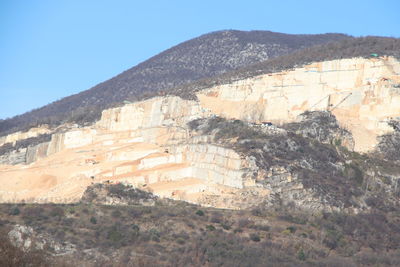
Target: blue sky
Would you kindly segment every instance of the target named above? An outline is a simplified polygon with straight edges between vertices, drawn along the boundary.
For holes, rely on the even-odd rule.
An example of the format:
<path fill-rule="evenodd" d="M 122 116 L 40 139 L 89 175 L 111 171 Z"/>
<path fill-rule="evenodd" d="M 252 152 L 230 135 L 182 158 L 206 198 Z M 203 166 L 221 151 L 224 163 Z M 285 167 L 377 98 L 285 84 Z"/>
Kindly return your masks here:
<path fill-rule="evenodd" d="M 310 1 L 306 0 L 253 1 L 215 0 L 190 1 L 158 0 L 145 1 L 99 0 L 59 0 L 55 1 L 23 0 L 0 0 L 0 120 L 28 111 L 64 97 L 87 89 L 118 74 L 123 71 L 176 44 L 208 32 L 225 29 L 254 30 L 267 30 L 288 33 L 315 33 L 338 32 L 357 36 L 374 35 L 400 37 L 400 1 L 396 0 L 357 1 L 353 0 Z"/>

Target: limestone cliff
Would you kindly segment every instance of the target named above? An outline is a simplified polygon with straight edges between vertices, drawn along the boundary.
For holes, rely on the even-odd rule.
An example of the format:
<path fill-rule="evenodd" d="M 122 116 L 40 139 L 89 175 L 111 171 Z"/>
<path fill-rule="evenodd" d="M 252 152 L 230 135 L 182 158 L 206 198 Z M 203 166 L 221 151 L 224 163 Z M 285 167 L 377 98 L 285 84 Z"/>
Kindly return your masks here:
<path fill-rule="evenodd" d="M 0 146 L 2 146 L 5 144 L 11 143 L 15 144 L 18 141 L 30 138 L 36 137 L 40 135 L 51 133 L 51 131 L 48 127 L 47 125 L 43 125 L 40 127 L 36 127 L 32 128 L 25 132 L 20 131 L 0 137 Z"/>
<path fill-rule="evenodd" d="M 393 117 L 399 116 L 400 92 L 397 86 L 400 82 L 400 63 L 396 59 L 389 57 L 387 58 L 372 59 L 358 58 L 336 60 L 311 64 L 300 68 L 283 72 L 263 75 L 218 86 L 200 91 L 197 95 L 202 106 L 221 116 L 255 122 L 269 121 L 279 124 L 295 121 L 298 115 L 306 111 L 319 110 L 329 110 L 335 115 L 341 126 L 347 129 L 353 134 L 355 142 L 355 150 L 364 152 L 373 149 L 377 143 L 377 136 L 382 135 L 392 130 L 385 121 Z"/>
<path fill-rule="evenodd" d="M 103 111 L 101 119 L 94 125 L 82 128 L 74 127 L 52 134 L 50 141 L 23 148 L 2 157 L 0 162 L 29 165 L 0 165 L 0 197 L 3 202 L 23 201 L 48 202 L 71 202 L 78 201 L 87 187 L 94 183 L 128 183 L 159 196 L 183 200 L 216 207 L 240 209 L 262 203 L 293 202 L 313 210 L 340 209 L 352 206 L 362 209 L 365 205 L 359 186 L 365 186 L 365 179 L 360 181 L 357 166 L 333 148 L 344 146 L 351 150 L 368 151 L 376 147 L 377 137 L 394 131 L 386 122 L 400 115 L 400 94 L 398 90 L 400 63 L 392 58 L 377 58 L 371 59 L 355 58 L 316 63 L 285 72 L 263 75 L 203 90 L 197 93 L 198 101 L 184 100 L 178 97 L 158 97 Z M 246 122 L 220 122 L 215 115 L 231 119 L 238 119 Z M 342 192 L 334 192 L 339 184 L 349 187 Z M 396 172 L 389 177 L 397 183 L 398 177 Z M 353 200 L 348 194 L 360 196 L 359 200 Z M 223 132 L 217 128 L 225 124 Z M 243 132 L 233 136 L 239 129 Z"/>

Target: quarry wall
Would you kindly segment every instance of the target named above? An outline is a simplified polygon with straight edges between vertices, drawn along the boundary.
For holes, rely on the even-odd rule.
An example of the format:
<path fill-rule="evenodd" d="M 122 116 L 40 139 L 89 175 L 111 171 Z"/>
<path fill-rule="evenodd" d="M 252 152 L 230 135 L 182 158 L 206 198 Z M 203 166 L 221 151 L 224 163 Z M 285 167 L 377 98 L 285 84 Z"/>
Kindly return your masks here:
<path fill-rule="evenodd" d="M 266 121 L 278 124 L 295 121 L 298 115 L 308 110 L 329 110 L 334 114 L 341 125 L 352 132 L 355 140 L 355 150 L 364 152 L 373 149 L 377 142 L 376 137 L 392 130 L 385 121 L 392 117 L 400 116 L 400 62 L 391 57 L 366 59 L 362 58 L 344 59 L 315 63 L 288 71 L 263 75 L 218 86 L 200 91 L 197 96 L 202 106 L 211 110 L 212 113 L 225 117 L 254 122 L 261 122 Z"/>
<path fill-rule="evenodd" d="M 51 141 L 25 148 L 0 156 L 0 164 L 29 164 L 24 166 L 7 166 L 0 168 L 0 181 L 3 185 L 0 191 L 2 201 L 19 201 L 29 199 L 40 202 L 52 199 L 61 202 L 77 202 L 87 186 L 95 182 L 126 182 L 153 192 L 157 195 L 218 207 L 240 208 L 243 199 L 256 192 L 265 197 L 269 191 L 283 191 L 281 183 L 275 188 L 260 187 L 256 182 L 258 169 L 256 165 L 233 150 L 211 142 L 210 136 L 202 136 L 190 131 L 186 125 L 190 121 L 215 115 L 258 123 L 267 122 L 278 124 L 296 121 L 301 113 L 310 110 L 329 110 L 335 115 L 340 125 L 351 132 L 354 139 L 354 150 L 363 152 L 372 150 L 377 142 L 377 136 L 393 131 L 387 124 L 387 120 L 400 116 L 400 64 L 396 59 L 383 57 L 370 59 L 359 58 L 336 60 L 311 64 L 303 67 L 278 73 L 268 74 L 213 87 L 197 92 L 198 101 L 185 100 L 175 96 L 158 97 L 102 111 L 101 120 L 89 127 L 74 127 L 66 131 L 52 134 Z M 0 142 L 12 142 L 49 132 L 45 129 L 33 129 L 30 134 L 18 133 L 1 138 Z M 289 181 L 288 192 L 305 192 L 301 186 Z M 308 197 L 311 206 L 315 199 Z M 11 174 L 15 180 L 8 180 Z"/>

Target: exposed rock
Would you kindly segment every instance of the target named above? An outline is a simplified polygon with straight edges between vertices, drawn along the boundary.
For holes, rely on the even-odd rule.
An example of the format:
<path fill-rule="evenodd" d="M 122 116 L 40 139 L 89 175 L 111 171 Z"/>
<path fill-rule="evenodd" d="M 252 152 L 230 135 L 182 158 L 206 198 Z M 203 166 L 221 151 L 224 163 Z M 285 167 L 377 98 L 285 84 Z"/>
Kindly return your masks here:
<path fill-rule="evenodd" d="M 284 131 L 280 134 L 266 134 L 258 127 L 238 121 L 230 121 L 215 117 L 209 119 L 197 120 L 193 128 L 203 134 L 211 134 L 224 146 L 232 148 L 254 166 L 251 169 L 255 183 L 255 187 L 262 187 L 270 192 L 265 201 L 267 205 L 279 204 L 288 205 L 292 204 L 299 208 L 315 211 L 326 210 L 324 211 L 341 210 L 351 208 L 359 208 L 364 205 L 362 200 L 356 202 L 352 200 L 352 196 L 361 196 L 361 187 L 356 180 L 349 179 L 343 172 L 345 164 L 344 160 L 333 147 L 325 145 L 289 132 Z"/>
<path fill-rule="evenodd" d="M 32 240 L 31 240 L 33 233 L 33 228 L 32 228 L 28 226 L 19 225 L 15 225 L 13 229 L 8 233 L 8 236 L 11 242 L 16 246 L 21 248 L 26 251 L 30 249 L 32 244 Z"/>
<path fill-rule="evenodd" d="M 113 131 L 136 130 L 142 128 L 147 128 L 178 125 L 179 126 L 183 126 L 188 122 L 196 118 L 206 117 L 210 114 L 206 109 L 202 108 L 200 104 L 194 101 L 184 100 L 178 97 L 168 96 L 170 97 L 158 97 L 145 101 L 138 102 L 114 109 L 110 109 L 103 111 L 101 120 L 97 124 L 98 128 L 107 129 Z"/>
<path fill-rule="evenodd" d="M 363 152 L 372 150 L 377 144 L 377 136 L 391 132 L 392 128 L 384 122 L 387 118 L 399 116 L 400 95 L 397 90 L 393 90 L 400 80 L 400 62 L 391 57 L 388 58 L 369 59 L 358 58 L 335 60 L 315 63 L 296 69 L 270 74 L 266 74 L 202 90 L 196 94 L 202 106 L 209 109 L 213 113 L 223 117 L 243 120 L 251 122 L 271 122 L 275 124 L 282 124 L 296 121 L 297 116 L 306 111 L 331 111 L 338 121 L 339 125 L 351 132 L 355 141 L 354 150 Z"/>
<path fill-rule="evenodd" d="M 72 121 L 83 124 L 84 122 L 98 120 L 103 109 L 110 107 L 114 103 L 130 100 L 143 99 L 144 94 L 154 95 L 158 92 L 204 78 L 213 76 L 251 64 L 292 52 L 300 49 L 343 39 L 352 39 L 351 37 L 341 34 L 296 35 L 270 32 L 271 31 L 248 31 L 224 30 L 203 35 L 175 46 L 129 69 L 114 77 L 78 94 L 72 95 L 21 115 L 0 122 L 0 132 L 7 132 L 12 129 L 20 129 L 26 127 L 36 121 L 42 122 L 51 121 L 53 125 L 57 125 L 62 121 Z"/>
<path fill-rule="evenodd" d="M 354 141 L 352 136 L 350 132 L 340 127 L 334 115 L 329 112 L 325 111 L 314 111 L 302 113 L 298 117 L 298 122 L 290 123 L 282 127 L 289 129 L 294 132 L 304 137 L 311 138 L 317 140 L 322 143 L 329 144 L 342 145 L 350 150 L 354 150 Z"/>
<path fill-rule="evenodd" d="M 93 203 L 107 205 L 136 205 L 153 206 L 158 199 L 157 197 L 150 193 L 131 187 L 130 185 L 116 184 L 109 185 L 105 184 L 96 184 L 87 188 L 82 197 L 80 202 L 87 203 Z"/>
<path fill-rule="evenodd" d="M 0 146 L 5 145 L 3 144 L 11 143 L 15 144 L 18 141 L 30 138 L 33 138 L 41 135 L 50 133 L 51 131 L 48 127 L 47 125 L 43 125 L 40 127 L 36 127 L 32 128 L 25 132 L 20 131 L 10 134 L 0 137 Z"/>
<path fill-rule="evenodd" d="M 376 143 L 375 136 L 393 131 L 389 124 L 380 122 L 398 116 L 399 95 L 393 88 L 393 81 L 399 79 L 400 63 L 392 58 L 366 59 L 357 58 L 317 63 L 286 72 L 264 75 L 212 88 L 198 92 L 199 102 L 168 96 L 154 98 L 103 111 L 101 118 L 95 125 L 81 128 L 76 127 L 52 134 L 51 141 L 21 149 L 10 156 L 0 158 L 7 164 L 28 162 L 28 166 L 3 166 L 0 175 L 2 201 L 13 202 L 75 202 L 80 200 L 87 187 L 95 183 L 126 183 L 159 196 L 215 207 L 238 209 L 265 202 L 266 206 L 276 203 L 291 204 L 315 211 L 353 209 L 357 210 L 366 208 L 365 200 L 373 194 L 364 188 L 376 188 L 375 192 L 390 191 L 390 196 L 395 196 L 397 183 L 397 165 L 391 174 L 368 167 L 347 150 L 341 152 L 342 146 L 358 151 L 372 149 Z M 104 203 L 114 204 L 127 202 L 119 199 L 102 196 Z M 381 162 L 374 166 L 387 166 L 387 162 Z M 240 120 L 227 120 L 217 115 Z M 378 182 L 390 179 L 391 183 Z"/>
<path fill-rule="evenodd" d="M 26 251 L 33 249 L 37 249 L 42 250 L 46 245 L 53 254 L 54 255 L 60 255 L 71 254 L 76 252 L 76 247 L 74 244 L 67 242 L 61 243 L 55 240 L 50 235 L 46 234 L 39 234 L 31 227 L 17 224 L 8 234 L 10 241 L 16 246 L 21 248 Z"/>
<path fill-rule="evenodd" d="M 9 165 L 22 164 L 26 162 L 26 160 L 27 148 L 20 148 L 22 149 L 14 150 L 0 156 L 0 164 L 5 164 Z"/>
<path fill-rule="evenodd" d="M 377 151 L 384 157 L 387 159 L 395 161 L 399 161 L 400 159 L 400 132 L 395 131 L 397 132 L 395 132 L 391 134 L 387 134 L 380 137 L 379 138 L 379 143 L 377 147 Z"/>
<path fill-rule="evenodd" d="M 388 121 L 388 125 L 392 127 L 396 132 L 400 132 L 400 119 L 398 118 L 396 119 L 391 119 Z"/>
<path fill-rule="evenodd" d="M 26 158 L 24 163 L 29 164 L 38 160 L 42 158 L 44 158 L 48 156 L 48 149 L 50 142 L 44 142 L 46 143 L 41 143 L 35 146 L 29 146 L 27 149 Z"/>

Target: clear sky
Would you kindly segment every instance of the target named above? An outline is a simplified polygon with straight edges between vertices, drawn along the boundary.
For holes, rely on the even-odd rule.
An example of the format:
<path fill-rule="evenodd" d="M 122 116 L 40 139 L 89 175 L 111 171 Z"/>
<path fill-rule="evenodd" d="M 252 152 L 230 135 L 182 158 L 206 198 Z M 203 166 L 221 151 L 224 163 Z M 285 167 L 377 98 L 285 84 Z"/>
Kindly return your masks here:
<path fill-rule="evenodd" d="M 64 97 L 87 89 L 118 74 L 123 71 L 176 44 L 208 32 L 225 29 L 252 30 L 267 30 L 288 33 L 315 33 L 338 32 L 357 36 L 374 35 L 400 37 L 400 0 L 320 0 L 316 1 L 300 0 L 210 0 L 193 1 L 187 0 L 132 0 L 128 1 L 118 0 L 0 0 L 0 119 L 10 117 L 28 111 Z"/>

